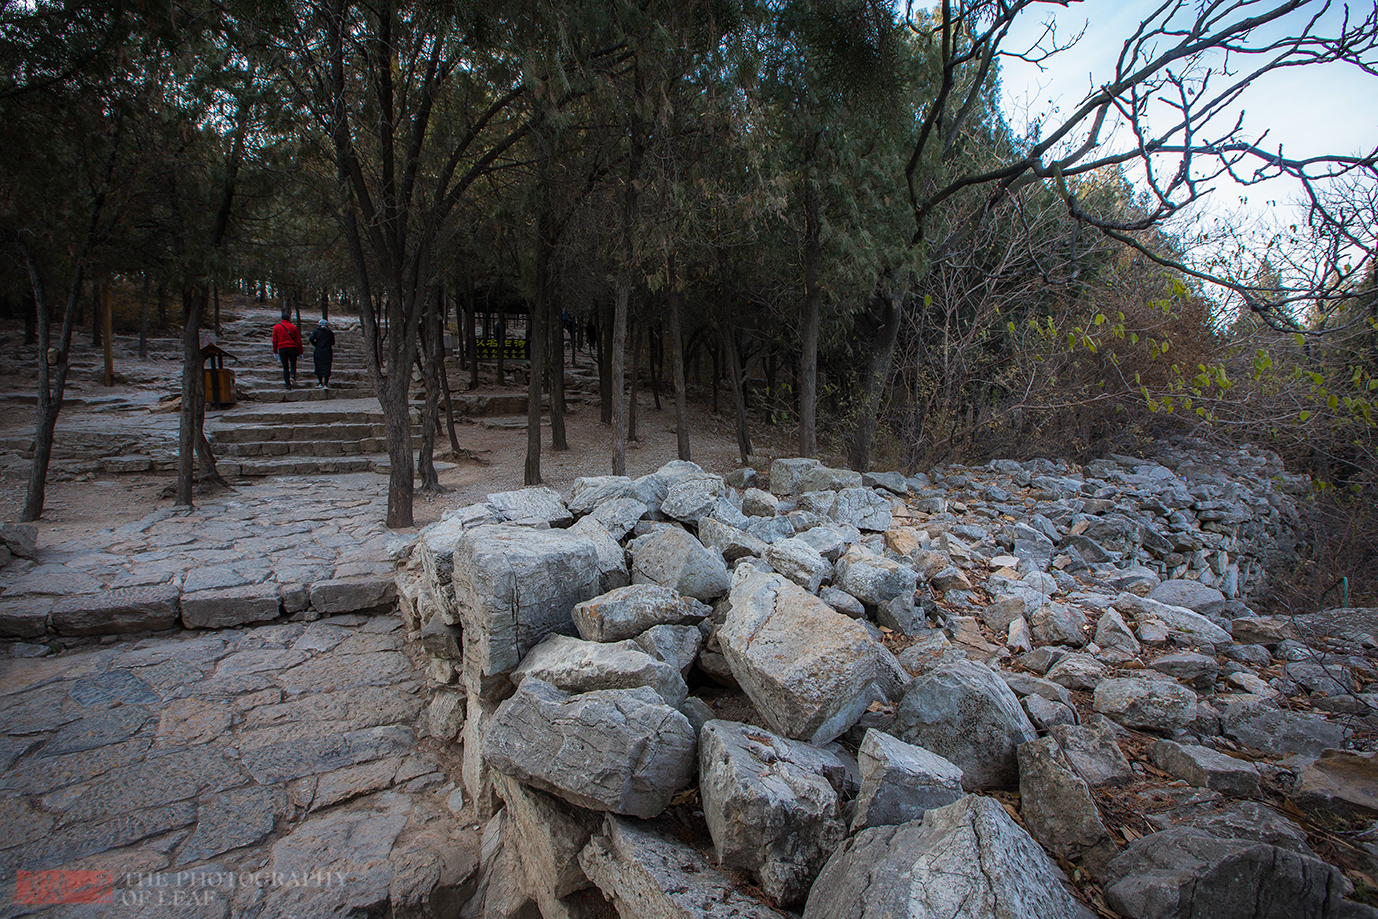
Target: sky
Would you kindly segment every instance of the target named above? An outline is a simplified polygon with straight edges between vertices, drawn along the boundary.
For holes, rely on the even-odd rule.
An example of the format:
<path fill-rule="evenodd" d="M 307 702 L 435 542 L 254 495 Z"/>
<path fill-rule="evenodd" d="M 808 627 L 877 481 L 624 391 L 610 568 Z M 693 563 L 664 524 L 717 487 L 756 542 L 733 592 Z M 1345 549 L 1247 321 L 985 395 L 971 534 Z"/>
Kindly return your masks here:
<path fill-rule="evenodd" d="M 1303 157 L 1329 152 L 1366 153 L 1378 146 L 1378 79 L 1349 64 L 1293 68 L 1269 74 L 1251 84 L 1240 101 L 1245 134 L 1254 139 L 1266 133 L 1265 146 L 1274 151 L 1280 143 L 1286 156 Z M 1002 82 L 1006 112 L 1017 127 L 1026 122 L 1030 113 L 1073 110 L 1091 88 L 1111 75 L 1124 40 L 1159 3 L 1142 0 L 1085 0 L 1062 8 L 1050 5 L 1043 12 L 1036 8 L 1012 29 L 1005 48 L 1024 48 L 1039 37 L 1044 19 L 1053 17 L 1059 40 L 1069 39 L 1084 28 L 1086 33 L 1075 46 L 1044 63 L 1043 68 L 1007 56 L 1002 63 Z M 1224 218 L 1262 225 L 1295 221 L 1302 212 L 1290 204 L 1301 194 L 1295 184 L 1282 179 L 1249 189 L 1226 180 L 1219 182 L 1201 211 L 1206 220 Z M 1351 12 L 1364 17 L 1373 7 L 1360 2 Z M 1343 6 L 1333 3 L 1328 20 L 1335 21 Z M 1324 4 L 1313 1 L 1301 11 L 1308 14 Z"/>

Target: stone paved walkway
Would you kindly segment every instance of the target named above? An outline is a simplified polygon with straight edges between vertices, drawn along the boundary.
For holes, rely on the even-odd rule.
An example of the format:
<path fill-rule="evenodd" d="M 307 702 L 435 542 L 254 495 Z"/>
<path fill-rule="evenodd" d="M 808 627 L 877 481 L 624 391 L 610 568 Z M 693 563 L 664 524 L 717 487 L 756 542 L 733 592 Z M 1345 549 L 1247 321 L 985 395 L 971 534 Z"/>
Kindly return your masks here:
<path fill-rule="evenodd" d="M 111 531 L 85 531 L 66 540 L 45 529 L 35 561 L 17 559 L 0 572 L 1 604 L 14 613 L 151 586 L 178 588 L 183 596 L 261 587 L 297 604 L 272 623 L 214 630 L 174 629 L 115 637 L 77 639 L 50 631 L 4 649 L 15 655 L 0 659 L 0 916 L 85 916 L 307 917 L 426 914 L 473 874 L 467 860 L 478 848 L 477 830 L 456 786 L 458 768 L 428 735 L 426 680 L 408 654 L 403 624 L 391 606 L 375 615 L 330 615 L 311 603 L 321 584 L 391 579 L 391 555 L 405 550 L 405 538 L 385 531 L 379 476 L 341 476 L 322 482 L 279 481 L 248 487 L 189 512 L 160 511 Z"/>
<path fill-rule="evenodd" d="M 220 603 L 211 625 L 238 625 L 282 614 L 354 612 L 375 604 L 366 596 L 351 610 L 352 594 L 386 587 L 392 580 L 393 559 L 405 551 L 406 539 L 385 530 L 385 480 L 374 474 L 355 474 L 320 479 L 281 479 L 239 486 L 232 492 L 203 501 L 195 509 L 164 508 L 110 531 L 43 528 L 37 559 L 16 559 L 0 570 L 0 635 L 31 640 L 169 628 L 167 611 L 151 601 L 171 598 L 174 622 L 178 596 L 183 599 L 182 619 L 189 625 L 207 625 L 207 618 L 188 619 L 186 599 Z M 105 610 L 122 597 L 130 609 L 120 613 Z M 118 615 L 122 622 L 101 621 Z"/>

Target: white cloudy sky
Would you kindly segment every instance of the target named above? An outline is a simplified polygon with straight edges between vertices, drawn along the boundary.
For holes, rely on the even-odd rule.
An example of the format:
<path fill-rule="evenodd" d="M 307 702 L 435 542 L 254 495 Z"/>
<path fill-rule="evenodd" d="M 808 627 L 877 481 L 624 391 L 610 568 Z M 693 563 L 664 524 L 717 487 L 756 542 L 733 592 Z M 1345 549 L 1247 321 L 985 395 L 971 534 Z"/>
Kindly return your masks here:
<path fill-rule="evenodd" d="M 1329 153 L 1366 153 L 1378 146 L 1378 80 L 1350 64 L 1288 69 L 1270 74 L 1252 83 L 1241 101 L 1245 133 L 1253 140 L 1266 132 L 1265 146 L 1274 151 L 1280 143 L 1289 158 Z M 1005 58 L 1002 67 L 1006 110 L 1017 125 L 1030 113 L 1043 113 L 1055 107 L 1068 112 L 1084 98 L 1090 88 L 1110 76 L 1124 40 L 1159 3 L 1142 0 L 1089 0 L 1061 8 L 1050 5 L 1044 13 L 1036 9 L 1012 31 L 1006 48 L 1020 48 L 1038 38 L 1044 18 L 1055 17 L 1059 38 L 1069 38 L 1085 27 L 1085 35 L 1076 46 L 1045 63 L 1043 70 L 1016 59 Z M 1226 182 L 1215 189 L 1209 209 L 1216 216 L 1240 211 L 1243 197 L 1249 200 L 1243 212 L 1254 217 L 1292 217 L 1287 204 L 1298 196 L 1296 189 L 1279 181 L 1248 189 Z M 1368 15 L 1373 6 L 1361 4 L 1352 10 L 1360 16 Z M 1331 20 L 1343 9 L 1341 4 L 1332 4 Z M 1302 11 L 1307 14 L 1324 4 L 1310 3 Z"/>

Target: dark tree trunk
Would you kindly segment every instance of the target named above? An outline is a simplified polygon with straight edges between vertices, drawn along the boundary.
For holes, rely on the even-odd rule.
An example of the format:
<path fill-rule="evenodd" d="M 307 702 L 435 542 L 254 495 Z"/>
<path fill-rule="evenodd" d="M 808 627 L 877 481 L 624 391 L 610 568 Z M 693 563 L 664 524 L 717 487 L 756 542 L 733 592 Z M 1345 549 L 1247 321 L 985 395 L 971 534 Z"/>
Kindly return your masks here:
<path fill-rule="evenodd" d="M 720 348 L 708 342 L 705 346 L 709 352 L 712 359 L 711 401 L 711 410 L 715 415 L 719 413 L 719 384 L 721 376 L 720 365 L 721 361 Z"/>
<path fill-rule="evenodd" d="M 639 419 L 639 382 L 641 366 L 642 342 L 645 336 L 645 322 L 633 324 L 632 339 L 632 365 L 629 397 L 628 430 L 627 437 L 630 442 L 639 442 L 637 427 Z"/>
<path fill-rule="evenodd" d="M 475 327 L 476 300 L 475 296 L 474 281 L 471 276 L 466 287 L 465 308 L 465 332 L 466 352 L 470 377 L 468 387 L 471 391 L 477 389 L 479 385 L 479 368 L 477 356 L 477 343 Z"/>
<path fill-rule="evenodd" d="M 821 234 L 818 192 L 811 172 L 815 146 L 818 139 L 814 136 L 806 148 L 804 189 L 805 231 L 804 251 L 805 269 L 805 300 L 803 306 L 801 337 L 799 404 L 799 452 L 801 457 L 814 457 L 817 452 L 816 412 L 817 408 L 817 356 L 820 327 L 821 299 L 818 277 L 821 255 Z"/>
<path fill-rule="evenodd" d="M 878 418 L 881 396 L 890 373 L 902 315 L 902 293 L 886 293 L 879 297 L 881 307 L 880 328 L 864 380 L 862 399 L 849 451 L 849 463 L 852 469 L 863 473 L 869 471 L 871 447 Z"/>
<path fill-rule="evenodd" d="M 527 431 L 527 451 L 524 472 L 524 484 L 528 486 L 542 484 L 540 464 L 541 440 L 541 400 L 544 382 L 547 317 L 542 295 L 538 294 L 538 302 L 532 305 L 530 316 L 528 349 L 530 370 L 528 392 Z M 542 278 L 538 283 L 538 287 L 544 282 L 542 271 Z"/>
<path fill-rule="evenodd" d="M 495 329 L 495 337 L 497 341 L 497 357 L 496 362 L 497 384 L 501 386 L 506 386 L 505 361 L 505 349 L 507 337 L 506 324 L 506 312 L 505 307 L 499 307 L 498 317 Z"/>
<path fill-rule="evenodd" d="M 740 359 L 734 334 L 730 324 L 725 322 L 721 328 L 722 348 L 726 354 L 734 403 L 736 422 L 736 436 L 743 465 L 748 464 L 752 453 L 743 384 L 743 377 Z"/>
<path fill-rule="evenodd" d="M 434 460 L 435 436 L 439 428 L 439 409 L 443 355 L 443 318 L 444 308 L 443 291 L 437 289 L 433 298 L 429 299 L 430 307 L 423 312 L 420 340 L 421 348 L 418 355 L 425 395 L 421 423 L 421 443 L 417 458 L 417 473 L 420 491 L 434 493 L 441 491 Z"/>
<path fill-rule="evenodd" d="M 209 445 L 204 436 L 204 361 L 200 349 L 199 332 L 208 298 L 207 287 L 203 284 L 183 293 L 183 359 L 182 400 L 179 423 L 178 473 L 174 501 L 177 506 L 192 506 L 194 502 L 195 474 L 196 457 L 200 455 L 205 477 L 220 480 Z"/>
<path fill-rule="evenodd" d="M 551 322 L 550 329 L 552 339 L 547 348 L 552 365 L 547 369 L 550 375 L 549 394 L 552 435 L 552 449 L 561 452 L 569 450 L 565 418 L 566 406 L 565 402 L 563 333 L 563 323 L 559 321 L 561 313 L 557 303 L 548 314 Z"/>
<path fill-rule="evenodd" d="M 612 344 L 610 350 L 613 430 L 612 471 L 614 475 L 626 475 L 627 414 L 624 387 L 624 374 L 627 327 L 627 319 L 630 281 L 629 269 L 623 271 L 618 281 L 613 324 Z"/>
<path fill-rule="evenodd" d="M 145 276 L 142 288 L 140 315 L 139 354 L 140 361 L 147 360 L 147 347 L 149 327 L 149 306 L 150 280 Z"/>
<path fill-rule="evenodd" d="M 684 356 L 680 315 L 680 295 L 672 288 L 669 294 L 669 329 L 672 372 L 675 396 L 676 429 L 678 454 L 679 460 L 690 461 L 690 445 L 687 415 L 687 398 L 685 378 Z"/>
<path fill-rule="evenodd" d="M 662 408 L 660 400 L 660 376 L 663 369 L 663 330 L 658 326 L 650 332 L 648 339 L 648 359 L 651 381 L 654 408 L 658 411 Z"/>
<path fill-rule="evenodd" d="M 597 328 L 600 399 L 600 422 L 611 425 L 613 412 L 613 392 L 611 350 L 611 334 L 614 318 L 614 307 L 612 302 L 605 302 L 600 309 L 601 315 Z"/>

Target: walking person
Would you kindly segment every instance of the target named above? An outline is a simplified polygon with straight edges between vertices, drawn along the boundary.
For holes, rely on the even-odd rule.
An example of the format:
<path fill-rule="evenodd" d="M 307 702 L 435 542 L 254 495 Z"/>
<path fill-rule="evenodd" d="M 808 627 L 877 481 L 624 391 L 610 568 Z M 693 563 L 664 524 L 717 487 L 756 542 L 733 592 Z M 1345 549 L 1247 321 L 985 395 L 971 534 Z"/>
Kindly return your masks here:
<path fill-rule="evenodd" d="M 290 320 L 290 315 L 284 311 L 281 321 L 274 326 L 272 332 L 273 353 L 280 361 L 283 368 L 285 388 L 291 390 L 295 381 L 297 358 L 303 350 L 302 338 L 298 329 Z"/>
<path fill-rule="evenodd" d="M 318 378 L 318 388 L 327 389 L 332 365 L 335 336 L 326 319 L 322 319 L 318 322 L 318 326 L 311 334 L 308 340 L 313 346 L 313 356 L 315 372 Z"/>

